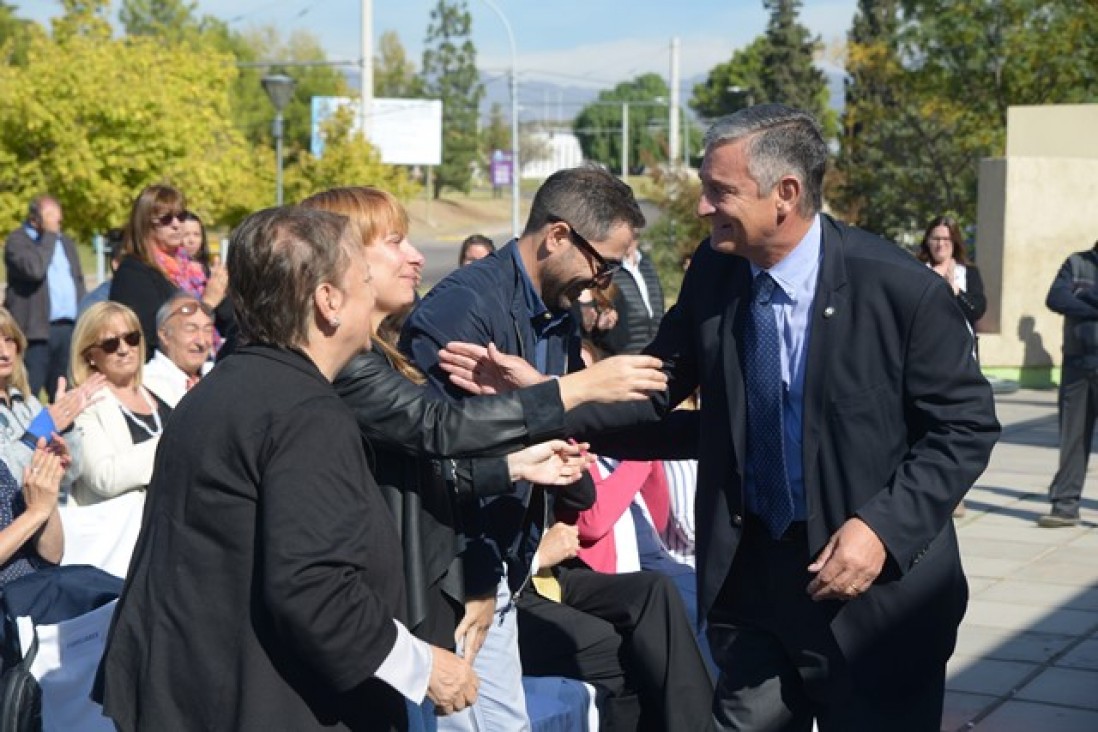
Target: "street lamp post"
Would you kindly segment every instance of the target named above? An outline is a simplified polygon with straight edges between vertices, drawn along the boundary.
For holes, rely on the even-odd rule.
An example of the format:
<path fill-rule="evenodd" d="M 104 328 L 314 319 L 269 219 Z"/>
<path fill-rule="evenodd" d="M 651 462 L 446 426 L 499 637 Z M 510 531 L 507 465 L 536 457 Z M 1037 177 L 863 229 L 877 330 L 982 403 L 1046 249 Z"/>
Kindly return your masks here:
<path fill-rule="evenodd" d="M 294 79 L 284 74 L 268 74 L 261 79 L 263 87 L 275 109 L 275 116 L 272 127 L 272 133 L 276 143 L 276 202 L 280 207 L 283 203 L 283 149 L 282 145 L 284 133 L 283 124 L 283 110 L 291 99 L 294 91 L 295 83 Z"/>
<path fill-rule="evenodd" d="M 512 155 L 511 190 L 512 200 L 512 235 L 517 238 L 520 234 L 519 221 L 520 185 L 519 179 L 521 170 L 519 148 L 518 95 L 517 70 L 517 57 L 516 44 L 511 26 L 506 17 L 493 0 L 483 0 L 488 7 L 493 10 L 503 24 L 509 40 L 511 59 L 510 87 L 511 95 L 511 121 Z"/>

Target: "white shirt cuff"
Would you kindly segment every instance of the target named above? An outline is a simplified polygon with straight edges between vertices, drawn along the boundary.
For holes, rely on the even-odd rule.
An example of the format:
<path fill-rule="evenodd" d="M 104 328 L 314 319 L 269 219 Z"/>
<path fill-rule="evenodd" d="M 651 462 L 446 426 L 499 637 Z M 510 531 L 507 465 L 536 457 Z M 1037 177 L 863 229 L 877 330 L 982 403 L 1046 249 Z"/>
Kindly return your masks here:
<path fill-rule="evenodd" d="M 430 645 L 416 638 L 399 622 L 394 620 L 397 630 L 397 637 L 392 649 L 375 673 L 375 677 L 389 685 L 415 704 L 422 703 L 426 695 L 433 664 L 433 655 Z"/>

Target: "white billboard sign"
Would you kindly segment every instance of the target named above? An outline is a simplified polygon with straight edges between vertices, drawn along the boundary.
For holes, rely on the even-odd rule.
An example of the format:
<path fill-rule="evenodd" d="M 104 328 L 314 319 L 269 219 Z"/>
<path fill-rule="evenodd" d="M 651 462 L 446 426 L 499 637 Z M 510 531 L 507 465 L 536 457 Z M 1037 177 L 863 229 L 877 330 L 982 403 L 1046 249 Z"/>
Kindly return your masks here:
<path fill-rule="evenodd" d="M 383 163 L 397 165 L 418 165 L 439 166 L 442 158 L 442 102 L 438 100 L 381 98 L 373 98 L 370 119 L 370 143 L 379 149 Z M 354 133 L 360 132 L 359 100 L 346 97 L 312 97 L 312 129 L 311 152 L 316 157 L 322 156 L 324 143 L 320 126 L 338 109 L 348 105 L 354 112 Z"/>

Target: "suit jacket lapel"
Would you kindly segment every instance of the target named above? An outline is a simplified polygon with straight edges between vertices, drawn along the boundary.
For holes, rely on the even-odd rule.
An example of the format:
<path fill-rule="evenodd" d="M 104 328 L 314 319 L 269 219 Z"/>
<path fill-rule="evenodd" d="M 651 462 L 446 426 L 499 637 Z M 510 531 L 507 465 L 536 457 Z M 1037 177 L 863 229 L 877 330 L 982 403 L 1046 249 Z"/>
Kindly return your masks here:
<path fill-rule="evenodd" d="M 845 342 L 851 315 L 848 298 L 843 229 L 830 217 L 821 214 L 823 255 L 812 310 L 805 379 L 804 412 L 802 430 L 802 454 L 808 517 L 812 517 L 818 509 L 816 499 L 819 495 L 819 472 L 813 468 L 819 446 L 819 437 L 824 417 L 824 403 L 832 373 L 830 367 L 832 360 L 829 356 L 830 350 Z"/>

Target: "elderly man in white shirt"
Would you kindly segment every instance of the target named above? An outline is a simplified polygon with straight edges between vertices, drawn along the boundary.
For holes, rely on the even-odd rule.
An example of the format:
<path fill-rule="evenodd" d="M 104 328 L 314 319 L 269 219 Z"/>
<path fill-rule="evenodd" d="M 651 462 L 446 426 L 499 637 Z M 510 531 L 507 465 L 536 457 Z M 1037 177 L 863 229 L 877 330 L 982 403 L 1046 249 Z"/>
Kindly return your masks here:
<path fill-rule="evenodd" d="M 158 338 L 158 347 L 149 363 L 145 365 L 143 381 L 144 385 L 173 409 L 186 393 L 213 366 L 209 359 L 212 351 L 214 330 L 212 313 L 208 307 L 192 295 L 180 291 L 159 308 L 156 319 Z"/>

